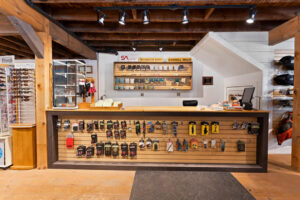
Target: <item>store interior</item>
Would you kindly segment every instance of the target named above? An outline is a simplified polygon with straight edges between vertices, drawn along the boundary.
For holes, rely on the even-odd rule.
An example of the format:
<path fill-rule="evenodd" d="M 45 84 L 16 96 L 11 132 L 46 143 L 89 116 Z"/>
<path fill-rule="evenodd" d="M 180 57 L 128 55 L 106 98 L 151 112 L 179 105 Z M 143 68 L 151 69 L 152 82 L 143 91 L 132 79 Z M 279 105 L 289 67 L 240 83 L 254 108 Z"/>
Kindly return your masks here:
<path fill-rule="evenodd" d="M 8 2 L 0 0 L 0 175 L 0 185 L 4 185 L 0 192 L 6 194 L 1 199 L 18 199 L 23 195 L 29 199 L 98 199 L 99 195 L 106 199 L 260 199 L 297 199 L 299 193 L 295 186 L 299 185 L 300 153 L 299 132 L 296 124 L 299 120 L 298 94 L 300 70 L 299 52 L 300 30 L 299 17 L 300 3 L 281 1 L 267 2 L 245 1 L 186 1 L 116 1 L 30 0 Z M 289 185 L 288 191 L 281 190 L 279 182 Z M 42 185 L 41 195 L 34 189 L 38 184 Z M 202 186 L 200 193 L 195 185 Z M 53 194 L 48 188 L 55 188 Z"/>

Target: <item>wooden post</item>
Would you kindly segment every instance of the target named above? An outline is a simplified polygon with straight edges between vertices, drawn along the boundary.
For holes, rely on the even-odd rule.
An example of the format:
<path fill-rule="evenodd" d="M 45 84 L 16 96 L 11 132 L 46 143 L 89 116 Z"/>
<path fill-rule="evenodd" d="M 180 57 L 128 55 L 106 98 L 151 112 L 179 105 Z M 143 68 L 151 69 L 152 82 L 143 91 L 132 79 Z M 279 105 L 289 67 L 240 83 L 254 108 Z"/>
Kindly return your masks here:
<path fill-rule="evenodd" d="M 295 36 L 295 53 L 294 74 L 294 88 L 295 92 L 294 97 L 293 118 L 293 125 L 292 146 L 292 168 L 296 170 L 300 170 L 300 32 L 296 32 L 298 33 Z"/>
<path fill-rule="evenodd" d="M 37 33 L 43 43 L 44 47 L 44 58 L 35 57 L 36 67 L 36 110 L 36 125 L 37 135 L 36 133 L 37 139 L 37 169 L 45 169 L 48 165 L 47 146 L 46 109 L 51 108 L 52 106 L 52 39 L 49 33 L 49 22 L 45 26 L 45 32 L 41 32 Z"/>

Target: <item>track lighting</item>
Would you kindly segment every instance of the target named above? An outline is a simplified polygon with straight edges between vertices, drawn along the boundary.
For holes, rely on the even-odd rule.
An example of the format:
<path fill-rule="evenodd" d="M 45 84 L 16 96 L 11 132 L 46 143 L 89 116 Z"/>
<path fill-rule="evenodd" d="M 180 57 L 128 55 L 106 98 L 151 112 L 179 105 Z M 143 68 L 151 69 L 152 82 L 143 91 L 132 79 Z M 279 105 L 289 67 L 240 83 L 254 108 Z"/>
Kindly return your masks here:
<path fill-rule="evenodd" d="M 159 48 L 160 53 L 161 52 L 163 51 L 163 47 L 161 45 Z"/>
<path fill-rule="evenodd" d="M 132 49 L 135 53 L 136 50 L 136 47 L 134 46 L 133 45 Z"/>
<path fill-rule="evenodd" d="M 187 15 L 187 9 L 184 9 L 184 13 L 183 17 L 182 24 L 188 24 L 189 22 Z"/>
<path fill-rule="evenodd" d="M 143 24 L 145 24 L 145 25 L 150 23 L 150 21 L 147 15 L 147 10 L 144 10 L 144 17 Z"/>
<path fill-rule="evenodd" d="M 103 14 L 101 18 L 99 18 L 99 13 L 98 16 L 98 22 L 102 25 L 104 25 L 104 20 L 106 16 L 106 14 Z"/>
<path fill-rule="evenodd" d="M 254 23 L 256 14 L 257 14 L 257 10 L 254 8 L 250 8 L 249 14 L 249 18 L 245 21 L 249 24 L 250 24 Z"/>
<path fill-rule="evenodd" d="M 125 25 L 126 23 L 125 22 L 125 18 L 126 14 L 124 10 L 122 14 L 122 15 L 119 21 L 120 26 L 121 25 Z"/>

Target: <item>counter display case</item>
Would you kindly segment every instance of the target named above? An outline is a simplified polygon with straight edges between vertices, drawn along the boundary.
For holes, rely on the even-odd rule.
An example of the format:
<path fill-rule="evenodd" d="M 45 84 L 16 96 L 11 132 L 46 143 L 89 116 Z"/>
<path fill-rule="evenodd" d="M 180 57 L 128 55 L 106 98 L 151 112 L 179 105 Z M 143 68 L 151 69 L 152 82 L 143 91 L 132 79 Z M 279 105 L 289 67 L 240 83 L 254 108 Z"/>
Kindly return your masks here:
<path fill-rule="evenodd" d="M 117 90 L 192 90 L 192 62 L 156 62 L 152 63 L 146 62 L 114 62 L 114 89 Z"/>

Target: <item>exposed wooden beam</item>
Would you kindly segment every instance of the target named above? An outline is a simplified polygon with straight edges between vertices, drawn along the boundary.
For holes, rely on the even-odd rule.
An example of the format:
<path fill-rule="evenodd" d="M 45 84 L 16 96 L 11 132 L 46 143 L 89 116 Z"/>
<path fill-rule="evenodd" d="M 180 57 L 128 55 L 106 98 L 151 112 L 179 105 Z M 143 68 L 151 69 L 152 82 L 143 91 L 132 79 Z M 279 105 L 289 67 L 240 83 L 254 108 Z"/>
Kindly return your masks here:
<path fill-rule="evenodd" d="M 1 14 L 0 15 L 0 35 L 4 36 L 13 35 L 17 35 L 18 33 L 18 32 L 15 28 L 10 22 L 7 18 L 7 17 Z"/>
<path fill-rule="evenodd" d="M 133 19 L 136 20 L 137 18 L 137 13 L 136 9 L 133 9 L 132 12 Z"/>
<path fill-rule="evenodd" d="M 269 32 L 269 45 L 274 45 L 284 41 L 291 38 L 295 37 L 296 33 L 300 30 L 300 17 L 298 16 L 290 20 L 277 27 L 270 31 Z"/>
<path fill-rule="evenodd" d="M 208 22 L 204 23 L 190 23 L 186 26 L 176 23 L 152 23 L 146 26 L 141 23 L 139 24 L 128 24 L 125 26 L 118 26 L 113 23 L 108 24 L 107 22 L 105 26 L 100 26 L 96 23 L 91 24 L 83 23 L 68 23 L 64 24 L 73 32 L 82 33 L 111 33 L 109 34 L 118 33 L 133 33 L 131 34 L 140 33 L 205 33 L 211 31 L 217 32 L 236 31 L 268 31 L 273 28 L 281 24 L 283 21 L 278 21 L 274 22 L 272 21 L 270 22 L 257 22 L 253 25 L 249 25 L 244 22 L 237 22 L 215 23 Z"/>
<path fill-rule="evenodd" d="M 22 52 L 23 51 L 18 51 L 14 49 L 4 46 L 3 47 L 0 43 L 0 49 L 4 51 L 8 52 L 12 55 L 18 55 L 20 56 L 33 58 L 34 56 L 34 54 L 30 54 Z"/>
<path fill-rule="evenodd" d="M 39 37 L 37 35 L 32 26 L 23 21 L 18 18 L 14 16 L 8 16 L 8 18 L 9 20 L 18 31 L 19 33 L 26 42 L 31 49 L 38 58 L 43 58 L 44 56 L 43 44 Z"/>
<path fill-rule="evenodd" d="M 11 43 L 7 41 L 0 38 L 0 45 L 3 46 L 16 50 L 22 52 L 30 54 L 34 54 L 33 53 L 29 48 L 25 48 L 14 44 L 15 43 Z"/>
<path fill-rule="evenodd" d="M 6 40 L 7 41 L 15 44 L 22 47 L 23 48 L 29 49 L 28 45 L 24 42 L 22 41 L 24 40 L 21 40 L 15 37 L 9 36 L 11 37 L 0 37 L 2 40 Z"/>
<path fill-rule="evenodd" d="M 205 19 L 206 20 L 211 16 L 215 9 L 216 8 L 209 8 L 211 9 L 207 9 L 205 12 L 204 20 Z"/>
<path fill-rule="evenodd" d="M 89 44 L 92 46 L 116 46 L 114 47 L 121 46 L 128 46 L 133 44 L 129 41 L 102 41 L 96 40 L 98 41 L 89 41 Z M 176 42 L 176 45 L 185 46 L 194 46 L 196 43 L 196 41 L 171 41 L 167 43 L 165 43 L 170 45 L 174 42 Z M 146 46 L 157 45 L 158 43 L 158 41 L 151 41 L 147 42 L 139 41 L 135 41 L 135 44 L 138 45 L 142 45 Z"/>
<path fill-rule="evenodd" d="M 215 9 L 212 15 L 207 19 L 205 19 L 205 13 L 200 10 L 189 10 L 189 22 L 212 22 L 245 21 L 249 16 L 249 9 Z M 51 11 L 51 15 L 54 19 L 64 21 L 97 21 L 97 15 L 95 11 L 91 8 L 56 8 Z M 259 13 L 256 17 L 256 21 L 281 21 L 288 20 L 296 16 L 299 11 L 300 7 L 257 7 Z M 180 23 L 182 19 L 182 12 L 175 11 L 169 10 L 164 10 L 163 16 L 161 10 L 152 10 L 149 14 L 151 23 L 162 22 L 168 23 L 175 22 Z M 119 16 L 119 12 L 115 11 L 105 11 L 106 15 L 105 22 L 112 22 L 117 23 Z M 143 14 L 141 11 L 137 11 L 137 19 L 129 18 L 126 19 L 126 23 L 142 23 L 143 19 Z"/>
<path fill-rule="evenodd" d="M 143 34 L 93 34 L 83 33 L 79 35 L 81 36 L 80 37 L 85 40 L 92 40 L 111 41 L 117 40 L 124 41 L 128 40 L 133 41 L 137 40 L 156 41 L 165 41 L 176 40 L 180 41 L 191 40 L 199 40 L 205 35 L 203 34 L 147 34 L 149 33 Z"/>

